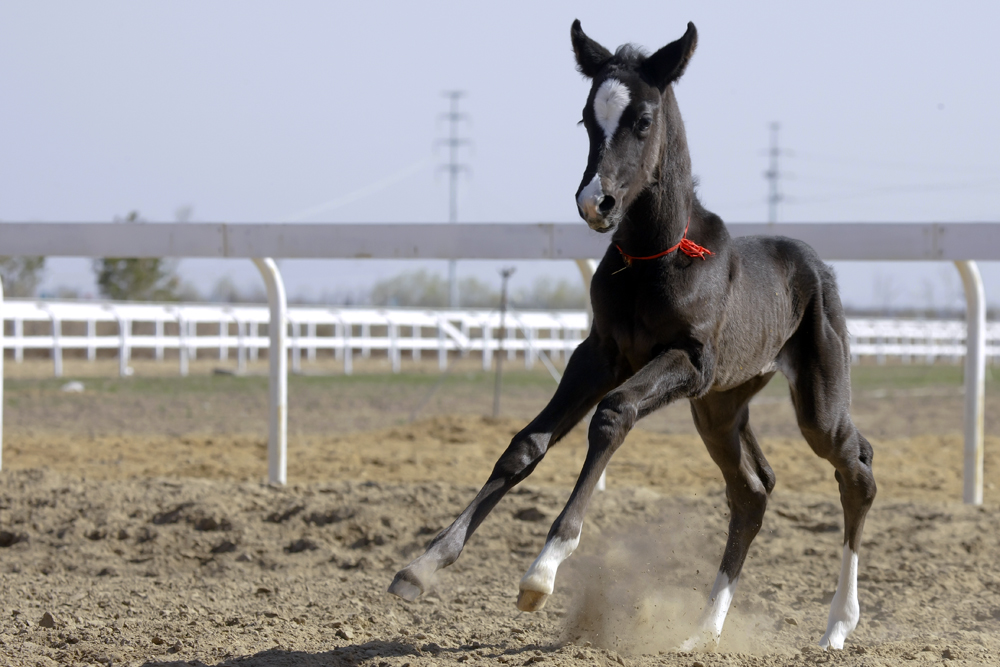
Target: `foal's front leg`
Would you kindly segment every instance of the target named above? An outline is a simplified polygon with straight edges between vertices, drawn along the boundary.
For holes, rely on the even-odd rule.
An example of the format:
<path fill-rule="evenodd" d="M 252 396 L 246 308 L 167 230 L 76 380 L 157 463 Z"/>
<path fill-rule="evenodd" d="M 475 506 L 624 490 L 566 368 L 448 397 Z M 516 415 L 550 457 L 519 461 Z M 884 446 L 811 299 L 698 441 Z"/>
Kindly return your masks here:
<path fill-rule="evenodd" d="M 520 582 L 517 606 L 521 611 L 536 611 L 542 608 L 553 589 L 558 566 L 578 547 L 584 517 L 590 498 L 601 475 L 615 451 L 619 448 L 636 421 L 677 398 L 696 394 L 702 385 L 702 372 L 697 369 L 685 352 L 670 349 L 657 357 L 601 401 L 590 425 L 588 454 L 575 487 L 564 509 L 552 525 L 545 545 Z"/>
<path fill-rule="evenodd" d="M 434 572 L 454 562 L 475 530 L 507 492 L 531 473 L 544 456 L 547 450 L 575 426 L 586 414 L 615 384 L 613 361 L 593 335 L 581 344 L 571 356 L 564 375 L 552 399 L 539 415 L 515 437 L 497 462 L 489 479 L 472 502 L 450 526 L 437 535 L 424 553 L 395 575 L 387 591 L 409 600 L 415 599 L 429 588 Z"/>

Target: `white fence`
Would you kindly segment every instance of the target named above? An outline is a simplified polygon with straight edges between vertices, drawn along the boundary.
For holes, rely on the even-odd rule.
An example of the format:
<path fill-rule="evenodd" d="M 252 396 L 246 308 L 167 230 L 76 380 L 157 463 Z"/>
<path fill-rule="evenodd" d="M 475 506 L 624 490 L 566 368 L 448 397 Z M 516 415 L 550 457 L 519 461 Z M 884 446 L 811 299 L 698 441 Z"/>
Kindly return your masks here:
<path fill-rule="evenodd" d="M 894 358 L 904 363 L 934 363 L 939 360 L 956 363 L 966 355 L 967 324 L 963 321 L 955 320 L 898 319 L 880 318 L 850 318 L 847 323 L 851 339 L 852 359 L 856 362 L 863 358 L 874 358 L 877 363 L 883 363 L 889 358 Z M 986 325 L 985 348 L 986 359 L 991 363 L 1000 363 L 1000 322 L 991 322 Z"/>
<path fill-rule="evenodd" d="M 3 318 L 8 322 L 4 345 L 20 363 L 26 350 L 42 350 L 52 360 L 55 376 L 61 376 L 64 350 L 82 350 L 88 360 L 95 360 L 99 350 L 112 350 L 119 360 L 120 374 L 128 375 L 133 350 L 146 350 L 157 360 L 163 361 L 167 350 L 176 351 L 180 374 L 186 375 L 189 359 L 212 358 L 224 361 L 235 355 L 238 371 L 245 372 L 247 361 L 256 360 L 260 349 L 270 347 L 269 337 L 260 334 L 271 318 L 266 305 L 239 305 L 9 300 L 5 304 Z M 343 372 L 351 374 L 355 356 L 370 357 L 373 351 L 386 355 L 394 372 L 400 372 L 403 355 L 419 361 L 424 353 L 436 354 L 439 368 L 445 370 L 450 353 L 479 355 L 484 370 L 491 368 L 493 355 L 500 347 L 499 312 L 480 309 L 448 310 L 304 307 L 288 308 L 290 354 L 292 371 L 300 371 L 303 358 L 310 362 L 325 354 L 343 364 Z M 963 321 L 872 318 L 848 320 L 853 359 L 873 358 L 880 364 L 891 358 L 907 363 L 956 362 L 965 355 L 966 325 Z M 527 369 L 540 361 L 556 374 L 550 361 L 564 361 L 588 333 L 588 317 L 585 311 L 511 311 L 506 316 L 503 347 L 510 359 L 520 354 Z M 1000 360 L 1000 322 L 987 325 L 986 354 L 991 363 Z"/>
<path fill-rule="evenodd" d="M 237 257 L 252 259 L 267 285 L 270 321 L 277 325 L 269 327 L 269 422 L 268 471 L 270 481 L 283 485 L 286 480 L 287 440 L 287 306 L 283 283 L 274 258 L 354 258 L 575 260 L 588 287 L 597 263 L 592 258 L 604 256 L 609 240 L 578 222 L 531 224 L 307 224 L 237 223 L 168 224 L 68 223 L 0 223 L 0 253 L 11 256 L 24 255 L 87 257 Z M 780 234 L 808 242 L 826 260 L 926 260 L 953 261 L 961 277 L 967 305 L 968 337 L 965 356 L 964 471 L 964 501 L 976 504 L 982 503 L 985 411 L 985 293 L 976 260 L 1000 261 L 1000 223 L 886 223 L 760 224 L 732 223 L 727 226 L 733 236 Z M 3 404 L 0 400 L 0 430 Z"/>
<path fill-rule="evenodd" d="M 99 350 L 114 350 L 119 360 L 120 374 L 128 375 L 133 350 L 150 350 L 154 359 L 164 360 L 166 350 L 176 351 L 181 375 L 187 374 L 189 360 L 208 355 L 224 361 L 234 352 L 239 372 L 245 370 L 247 361 L 256 359 L 261 348 L 269 348 L 271 340 L 260 332 L 269 325 L 270 313 L 266 305 L 246 305 L 44 301 L 9 299 L 4 305 L 3 318 L 8 324 L 3 347 L 12 351 L 15 362 L 23 361 L 25 350 L 44 350 L 53 361 L 55 376 L 62 376 L 64 350 L 83 350 L 88 361 L 96 359 Z M 301 370 L 302 357 L 313 362 L 322 351 L 343 363 L 344 372 L 351 374 L 354 356 L 369 357 L 373 351 L 385 352 L 395 373 L 400 371 L 404 353 L 418 361 L 425 352 L 437 354 L 439 368 L 446 368 L 449 352 L 480 355 L 484 369 L 491 368 L 493 355 L 500 347 L 500 319 L 498 311 L 481 309 L 454 310 L 296 307 L 288 308 L 289 344 L 293 372 Z M 503 348 L 511 359 L 520 353 L 529 369 L 539 360 L 552 370 L 551 359 L 564 361 L 588 333 L 588 317 L 585 311 L 542 312 L 509 310 L 504 324 Z M 114 324 L 99 331 L 100 323 Z"/>

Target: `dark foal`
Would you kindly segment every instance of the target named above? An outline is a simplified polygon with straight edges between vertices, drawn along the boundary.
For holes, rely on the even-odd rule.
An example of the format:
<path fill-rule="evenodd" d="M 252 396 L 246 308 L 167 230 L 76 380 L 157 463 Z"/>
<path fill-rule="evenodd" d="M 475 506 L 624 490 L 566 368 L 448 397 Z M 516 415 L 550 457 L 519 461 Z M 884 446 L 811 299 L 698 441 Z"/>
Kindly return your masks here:
<path fill-rule="evenodd" d="M 582 116 L 590 139 L 589 160 L 576 198 L 580 214 L 593 230 L 612 233 L 612 242 L 593 279 L 591 293 L 594 316 L 592 332 L 573 354 L 552 401 L 510 444 L 479 494 L 462 514 L 433 540 L 426 552 L 397 574 L 389 591 L 411 600 L 427 588 L 435 571 L 455 561 L 471 535 L 506 492 L 530 474 L 548 450 L 594 407 L 587 458 L 567 505 L 551 527 L 545 546 L 521 581 L 517 607 L 528 612 L 540 609 L 552 592 L 557 568 L 577 547 L 587 504 L 607 463 L 638 420 L 674 400 L 688 398 L 697 429 L 724 476 L 731 515 L 727 547 L 699 631 L 679 648 L 687 651 L 716 645 L 749 547 L 758 532 L 775 478 L 749 425 L 749 402 L 779 369 L 787 378 L 800 429 L 814 452 L 834 465 L 844 511 L 845 531 L 842 569 L 821 646 L 839 648 L 860 619 L 857 591 L 858 554 L 865 516 L 875 497 L 871 446 L 851 421 L 848 336 L 833 273 L 806 244 L 782 237 L 731 238 L 720 218 L 704 209 L 696 198 L 684 128 L 672 88 L 695 50 L 697 36 L 692 23 L 683 37 L 649 56 L 629 45 L 613 54 L 586 36 L 576 21 L 570 33 L 579 69 L 594 82 Z"/>

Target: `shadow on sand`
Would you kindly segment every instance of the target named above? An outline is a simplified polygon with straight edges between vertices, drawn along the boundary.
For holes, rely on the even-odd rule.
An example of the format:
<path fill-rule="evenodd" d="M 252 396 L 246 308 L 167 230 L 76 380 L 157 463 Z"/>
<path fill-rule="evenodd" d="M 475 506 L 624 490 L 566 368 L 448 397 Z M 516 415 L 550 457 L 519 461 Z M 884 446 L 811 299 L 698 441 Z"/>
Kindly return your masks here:
<path fill-rule="evenodd" d="M 544 645 L 531 644 L 515 648 L 504 648 L 488 644 L 465 645 L 453 648 L 445 648 L 432 643 L 418 645 L 389 641 L 374 640 L 358 644 L 349 645 L 326 651 L 313 653 L 286 649 L 278 647 L 250 655 L 229 657 L 213 665 L 199 660 L 146 661 L 141 667 L 334 667 L 356 665 L 363 660 L 374 667 L 379 665 L 381 660 L 393 658 L 413 658 L 416 665 L 425 660 L 446 657 L 458 659 L 463 655 L 493 659 L 503 656 L 510 656 L 512 664 L 522 664 L 539 654 L 549 653 L 560 648 L 555 645 Z M 408 663 L 393 659 L 394 666 Z"/>

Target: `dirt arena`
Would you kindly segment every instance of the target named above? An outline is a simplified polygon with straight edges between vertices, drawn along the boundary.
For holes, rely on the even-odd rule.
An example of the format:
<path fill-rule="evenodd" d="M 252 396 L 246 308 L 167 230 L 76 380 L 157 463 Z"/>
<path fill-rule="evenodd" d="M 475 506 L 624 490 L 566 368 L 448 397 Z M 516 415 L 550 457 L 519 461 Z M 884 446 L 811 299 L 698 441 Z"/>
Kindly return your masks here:
<path fill-rule="evenodd" d="M 555 386 L 544 372 L 511 372 L 505 385 L 503 418 L 490 420 L 492 378 L 458 364 L 444 379 L 423 368 L 393 378 L 374 363 L 366 375 L 293 377 L 289 387 L 289 486 L 280 489 L 266 485 L 266 378 L 216 375 L 203 363 L 189 379 L 163 377 L 162 367 L 142 367 L 128 380 L 106 377 L 111 367 L 68 364 L 64 380 L 47 379 L 41 364 L 8 365 L 4 412 L 3 471 L 0 475 L 0 665 L 363 665 L 373 667 L 446 664 L 657 665 L 900 665 L 916 661 L 960 665 L 1000 665 L 1000 397 L 997 381 L 988 383 L 985 505 L 973 508 L 960 503 L 962 460 L 959 368 L 856 368 L 853 414 L 874 447 L 879 496 L 867 522 L 859 580 L 862 620 L 842 652 L 824 653 L 817 648 L 840 567 L 842 517 L 831 467 L 813 455 L 797 433 L 789 401 L 779 381 L 766 389 L 752 407 L 752 421 L 778 480 L 762 530 L 753 545 L 717 652 L 689 655 L 671 652 L 695 623 L 719 564 L 728 520 L 721 477 L 694 433 L 686 405 L 673 406 L 639 424 L 608 469 L 608 489 L 592 501 L 580 548 L 560 569 L 556 592 L 542 613 L 521 615 L 514 606 L 519 578 L 537 554 L 551 522 L 567 498 L 586 449 L 581 427 L 551 452 L 532 477 L 506 497 L 469 543 L 460 561 L 440 573 L 435 591 L 410 604 L 384 593 L 391 577 L 469 502 L 512 435 L 543 405 Z M 83 379 L 83 392 L 61 391 L 68 379 Z"/>

